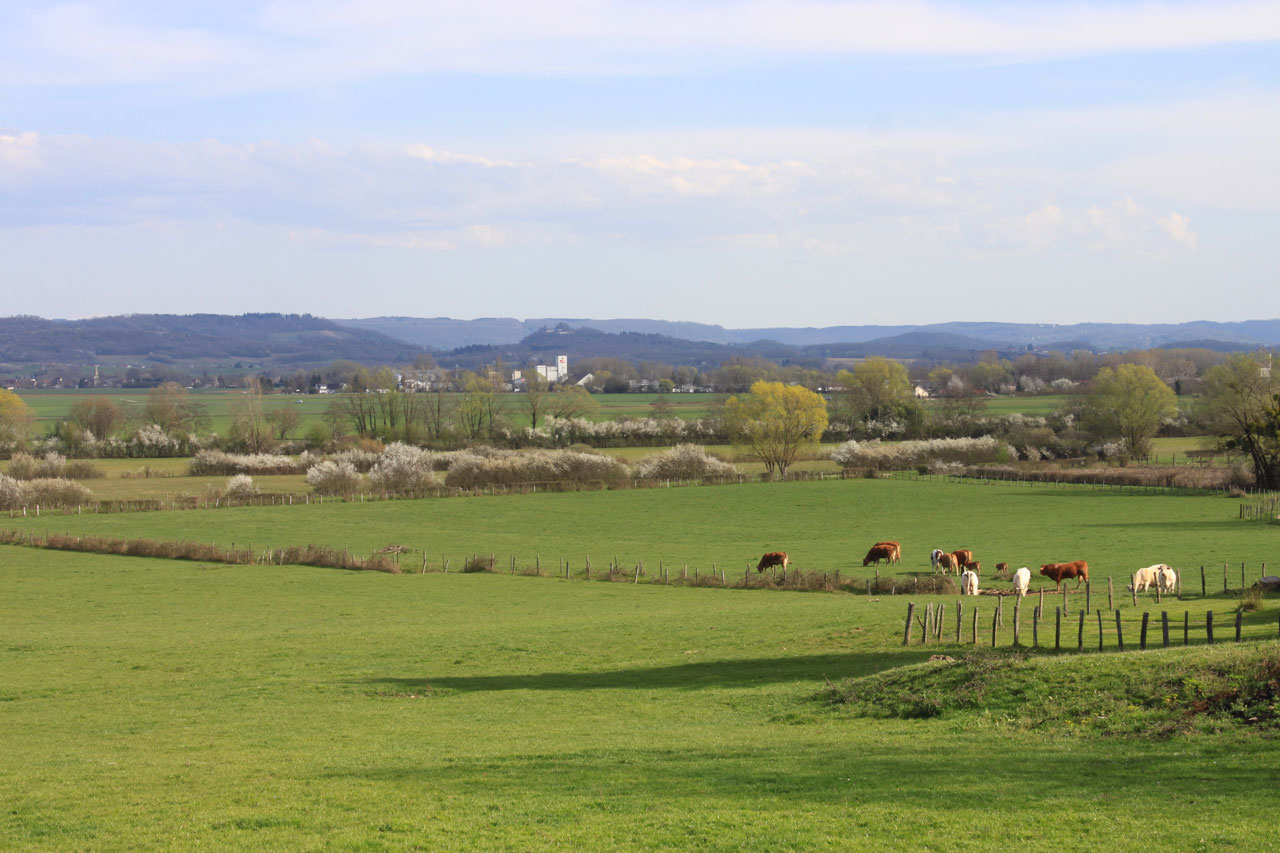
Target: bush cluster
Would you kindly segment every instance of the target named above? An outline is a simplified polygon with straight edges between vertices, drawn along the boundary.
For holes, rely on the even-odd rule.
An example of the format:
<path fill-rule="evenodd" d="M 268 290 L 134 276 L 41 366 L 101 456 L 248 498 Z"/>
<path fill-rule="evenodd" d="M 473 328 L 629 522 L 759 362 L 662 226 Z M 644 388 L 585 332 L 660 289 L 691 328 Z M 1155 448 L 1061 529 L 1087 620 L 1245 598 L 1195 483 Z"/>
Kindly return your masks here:
<path fill-rule="evenodd" d="M 106 475 L 100 467 L 84 460 L 70 460 L 55 451 L 49 451 L 39 458 L 23 453 L 18 453 L 13 456 L 9 464 L 7 474 L 15 479 L 27 480 L 55 478 L 84 479 L 100 478 Z"/>
<path fill-rule="evenodd" d="M 494 485 L 506 485 L 528 483 L 557 483 L 620 485 L 630 480 L 625 464 L 611 457 L 567 450 L 545 450 L 535 449 L 520 451 L 486 449 L 482 451 L 460 453 L 450 465 L 445 481 L 447 486 L 466 489 Z"/>
<path fill-rule="evenodd" d="M 277 474 L 299 474 L 305 472 L 307 460 L 295 460 L 287 456 L 272 454 L 233 454 L 218 450 L 201 450 L 189 461 L 187 472 L 189 476 L 210 476 L 244 474 L 268 475 Z"/>
<path fill-rule="evenodd" d="M 681 419 L 627 418 L 611 421 L 592 421 L 582 418 L 557 418 L 549 415 L 537 429 L 526 428 L 523 432 L 512 434 L 507 438 L 511 443 L 539 447 L 566 447 L 577 444 L 599 447 L 668 445 L 682 442 L 719 443 L 727 440 L 720 422 L 713 419 L 685 420 Z"/>
<path fill-rule="evenodd" d="M 736 467 L 707 452 L 701 445 L 691 444 L 681 444 L 669 450 L 647 456 L 636 465 L 635 472 L 638 477 L 645 479 L 669 479 L 688 480 L 712 477 L 729 477 L 736 476 L 738 472 Z"/>
<path fill-rule="evenodd" d="M 40 478 L 24 481 L 0 474 L 0 509 L 17 509 L 27 506 L 56 507 L 75 506 L 92 502 L 93 496 L 89 489 L 77 482 L 60 478 Z"/>
<path fill-rule="evenodd" d="M 236 474 L 229 479 L 222 493 L 223 497 L 238 498 L 246 498 L 258 495 L 261 491 L 254 482 L 252 477 L 246 474 Z"/>
<path fill-rule="evenodd" d="M 306 473 L 306 481 L 316 493 L 323 495 L 351 495 L 359 491 L 363 478 L 353 464 L 346 461 L 324 460 L 312 466 Z"/>
<path fill-rule="evenodd" d="M 997 461 L 1008 453 L 1007 446 L 991 435 L 978 438 L 934 439 L 887 444 L 876 441 L 867 442 L 849 441 L 831 451 L 830 458 L 846 469 L 863 468 L 870 470 L 900 470 L 937 463 L 953 463 L 974 464 Z"/>
<path fill-rule="evenodd" d="M 433 471 L 433 453 L 407 444 L 396 442 L 387 447 L 369 471 L 369 481 L 376 489 L 390 494 L 407 495 L 419 494 L 427 489 L 438 485 L 438 479 Z"/>

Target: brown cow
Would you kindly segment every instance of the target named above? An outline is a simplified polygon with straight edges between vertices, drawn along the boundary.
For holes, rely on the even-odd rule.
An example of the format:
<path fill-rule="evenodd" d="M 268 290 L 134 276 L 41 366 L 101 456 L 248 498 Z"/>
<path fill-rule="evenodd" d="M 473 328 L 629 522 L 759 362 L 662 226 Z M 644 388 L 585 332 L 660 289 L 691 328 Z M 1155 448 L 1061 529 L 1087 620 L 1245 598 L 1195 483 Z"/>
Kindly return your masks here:
<path fill-rule="evenodd" d="M 900 544 L 895 541 L 882 541 L 875 543 L 878 546 L 884 546 L 892 548 L 893 552 L 892 563 L 896 564 L 900 562 L 901 553 Z"/>
<path fill-rule="evenodd" d="M 953 570 L 957 568 L 954 555 L 949 553 L 944 552 L 938 556 L 938 566 L 943 570 L 944 574 L 950 574 Z"/>
<path fill-rule="evenodd" d="M 970 561 L 963 564 L 964 570 L 971 571 L 976 575 L 980 573 L 980 561 Z"/>
<path fill-rule="evenodd" d="M 1009 569 L 1009 564 L 1006 562 L 998 562 L 995 567 L 996 572 L 1007 572 Z"/>
<path fill-rule="evenodd" d="M 973 561 L 973 551 L 966 549 L 958 549 L 952 552 L 952 553 L 958 567 L 962 567 L 967 563 Z"/>
<path fill-rule="evenodd" d="M 768 552 L 763 555 L 757 566 L 757 571 L 761 572 L 766 568 L 776 566 L 781 566 L 785 571 L 789 562 L 786 552 Z"/>
<path fill-rule="evenodd" d="M 1062 580 L 1073 578 L 1077 579 L 1077 590 L 1081 583 L 1089 581 L 1087 561 L 1079 560 L 1065 563 L 1051 563 L 1042 565 L 1039 573 L 1056 582 L 1056 589 L 1060 589 Z"/>
<path fill-rule="evenodd" d="M 877 564 L 882 560 L 888 562 L 892 562 L 893 554 L 893 550 L 891 546 L 883 545 L 874 545 L 868 552 L 863 562 L 864 567 L 873 563 Z"/>

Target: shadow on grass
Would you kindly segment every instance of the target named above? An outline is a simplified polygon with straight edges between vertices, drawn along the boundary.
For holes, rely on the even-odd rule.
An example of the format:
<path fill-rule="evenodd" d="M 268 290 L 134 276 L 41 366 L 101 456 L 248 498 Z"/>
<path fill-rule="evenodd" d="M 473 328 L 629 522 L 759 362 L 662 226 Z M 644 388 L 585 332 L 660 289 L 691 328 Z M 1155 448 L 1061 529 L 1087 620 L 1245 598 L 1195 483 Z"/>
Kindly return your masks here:
<path fill-rule="evenodd" d="M 557 799 L 590 797 L 605 790 L 618 813 L 651 808 L 655 795 L 713 803 L 715 797 L 746 797 L 762 803 L 785 801 L 810 804 L 881 805 L 933 815 L 940 807 L 982 810 L 1008 806 L 1026 810 L 1028 801 L 1057 800 L 1075 810 L 1086 804 L 1103 809 L 1148 808 L 1151 799 L 1166 799 L 1171 791 L 1202 792 L 1210 778 L 1217 794 L 1231 793 L 1247 798 L 1280 781 L 1272 750 L 1267 755 L 1225 754 L 1211 742 L 1183 745 L 1183 753 L 1209 753 L 1214 768 L 1152 743 L 1073 739 L 1061 744 L 1037 744 L 1021 738 L 1002 747 L 987 737 L 958 737 L 945 744 L 921 731 L 905 734 L 900 723 L 840 744 L 789 739 L 787 743 L 760 741 L 712 749 L 686 744 L 629 749 L 607 748 L 559 752 L 510 753 L 499 757 L 458 757 L 438 763 L 352 767 L 331 769 L 324 777 L 413 784 L 427 781 L 448 790 L 481 792 L 487 800 L 518 802 L 534 790 Z"/>
<path fill-rule="evenodd" d="M 390 685 L 403 689 L 438 689 L 462 691 L 636 689 L 697 689 L 709 687 L 739 687 L 797 681 L 820 681 L 824 676 L 833 680 L 864 675 L 926 659 L 935 649 L 921 650 L 704 661 L 661 667 L 649 667 L 596 672 L 565 672 L 480 676 L 447 676 L 432 678 L 406 677 L 388 677 L 364 679 L 356 683 Z"/>

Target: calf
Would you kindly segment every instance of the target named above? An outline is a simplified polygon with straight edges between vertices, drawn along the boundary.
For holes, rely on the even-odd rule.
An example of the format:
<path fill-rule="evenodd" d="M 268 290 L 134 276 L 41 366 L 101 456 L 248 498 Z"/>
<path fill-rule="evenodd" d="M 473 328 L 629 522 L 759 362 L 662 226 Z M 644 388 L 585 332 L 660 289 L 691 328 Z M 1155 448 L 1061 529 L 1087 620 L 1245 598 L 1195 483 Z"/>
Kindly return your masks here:
<path fill-rule="evenodd" d="M 980 573 L 980 561 L 968 561 L 963 566 L 964 570 L 972 571 L 975 575 Z"/>
<path fill-rule="evenodd" d="M 776 566 L 782 567 L 785 571 L 789 562 L 786 552 L 768 552 L 763 555 L 757 566 L 757 571 L 761 572 L 766 568 Z"/>
<path fill-rule="evenodd" d="M 1006 562 L 998 562 L 995 566 L 996 572 L 1007 572 L 1009 569 L 1009 564 Z"/>

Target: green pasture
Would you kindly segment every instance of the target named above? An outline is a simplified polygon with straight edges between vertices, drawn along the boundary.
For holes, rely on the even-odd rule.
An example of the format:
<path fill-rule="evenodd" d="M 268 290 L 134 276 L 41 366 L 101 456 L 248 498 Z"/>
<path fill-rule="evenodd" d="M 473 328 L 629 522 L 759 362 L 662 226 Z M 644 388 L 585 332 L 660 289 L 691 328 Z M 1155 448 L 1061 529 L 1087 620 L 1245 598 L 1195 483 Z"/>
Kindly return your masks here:
<path fill-rule="evenodd" d="M 54 515 L 0 522 L 85 535 L 250 543 L 260 548 L 313 543 L 365 553 L 392 543 L 426 552 L 435 561 L 443 554 L 457 561 L 471 553 L 492 553 L 530 565 L 564 558 L 579 568 L 588 555 L 598 567 L 615 556 L 621 564 L 716 566 L 739 574 L 765 551 L 786 550 L 797 568 L 867 575 L 860 563 L 869 545 L 885 539 L 902 542 L 903 564 L 891 570 L 905 579 L 927 569 L 930 550 L 970 548 L 985 567 L 1003 561 L 1014 567 L 1080 559 L 1089 561 L 1096 584 L 1109 576 L 1125 579 L 1136 568 L 1163 561 L 1176 567 L 1279 564 L 1272 527 L 1237 521 L 1238 501 L 1219 495 L 1172 495 L 1086 486 L 1018 485 L 898 479 L 818 481 L 360 502 L 151 513 Z"/>
<path fill-rule="evenodd" d="M 148 389 L 33 389 L 20 391 L 19 395 L 33 411 L 40 433 L 48 432 L 55 424 L 68 418 L 72 407 L 79 400 L 96 397 L 107 397 L 127 409 L 140 409 L 146 400 Z M 591 395 L 600 407 L 591 419 L 603 421 L 620 419 L 624 417 L 642 418 L 651 416 L 651 406 L 660 394 L 602 394 Z M 334 395 L 300 394 L 269 394 L 264 397 L 265 410 L 287 407 L 297 409 L 303 416 L 299 434 L 304 433 L 311 423 L 320 423 L 327 408 L 335 399 Z M 209 418 L 211 432 L 224 434 L 230 429 L 230 406 L 240 392 L 235 389 L 192 389 L 190 393 L 194 401 L 203 405 Z M 718 400 L 726 396 L 717 394 L 664 394 L 670 409 L 670 416 L 685 419 L 707 418 Z M 525 393 L 503 394 L 506 418 L 518 427 L 528 426 L 529 422 Z"/>
<path fill-rule="evenodd" d="M 1120 579 L 1133 567 L 1163 560 L 1184 568 L 1275 558 L 1272 529 L 1234 520 L 1236 502 L 1220 497 L 1141 495 L 1073 487 L 1020 487 L 906 480 L 852 480 L 13 519 L 0 519 L 7 527 L 267 546 L 311 542 L 363 551 L 394 543 L 427 550 L 433 571 L 418 574 L 421 553 L 406 556 L 404 575 L 285 566 L 235 566 L 0 547 L 0 802 L 0 848 L 31 850 L 418 849 L 919 850 L 1263 849 L 1274 839 L 1270 813 L 1280 800 L 1280 752 L 1274 738 L 1238 725 L 1170 739 L 1092 735 L 1086 725 L 1021 723 L 1006 689 L 999 710 L 954 712 L 929 720 L 875 719 L 827 703 L 825 685 L 967 650 L 966 644 L 900 645 L 905 604 L 956 603 L 956 596 L 877 596 L 666 586 L 654 583 L 657 564 L 738 572 L 764 550 L 786 549 L 798 568 L 870 576 L 859 560 L 868 543 L 889 537 L 903 542 L 905 563 L 878 571 L 903 582 L 927 570 L 930 547 L 971 547 L 986 565 L 1086 558 L 1094 568 L 1094 607 L 1105 607 L 1104 578 L 1112 575 L 1130 627 L 1135 616 Z M 1099 660 L 1108 686 L 1129 666 L 1158 670 L 1187 652 L 1174 650 L 1061 656 L 1063 666 Z M 569 558 L 574 579 L 455 571 L 473 551 L 553 572 L 560 556 Z M 1211 587 L 1162 606 L 1196 620 L 1214 608 L 1224 637 L 1236 599 Z M 1278 609 L 1268 600 L 1245 623 L 1246 638 L 1275 637 Z M 649 571 L 640 584 L 599 580 L 612 557 L 628 568 L 643 559 Z M 994 599 L 980 596 L 965 603 L 982 608 L 984 643 Z M 1007 600 L 1002 645 L 1009 643 L 1012 601 Z M 589 583 L 580 572 L 587 553 L 597 570 Z M 440 556 L 453 557 L 454 572 L 439 572 Z M 1280 652 L 1273 639 L 1258 654 Z"/>

